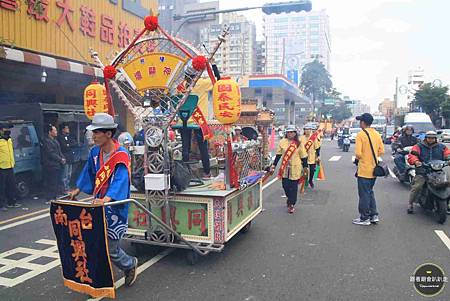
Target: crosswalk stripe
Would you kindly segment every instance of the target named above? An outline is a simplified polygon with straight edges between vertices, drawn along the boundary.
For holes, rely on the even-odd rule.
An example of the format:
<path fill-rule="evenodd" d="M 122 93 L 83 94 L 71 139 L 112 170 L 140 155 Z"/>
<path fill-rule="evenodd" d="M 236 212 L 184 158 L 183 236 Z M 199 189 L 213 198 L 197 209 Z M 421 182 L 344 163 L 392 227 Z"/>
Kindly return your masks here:
<path fill-rule="evenodd" d="M 343 156 L 334 156 L 330 158 L 329 161 L 331 162 L 335 161 L 339 161 L 342 157 Z"/>
<path fill-rule="evenodd" d="M 444 231 L 440 230 L 435 230 L 435 232 L 442 241 L 447 247 L 450 251 L 450 238 L 446 235 Z"/>

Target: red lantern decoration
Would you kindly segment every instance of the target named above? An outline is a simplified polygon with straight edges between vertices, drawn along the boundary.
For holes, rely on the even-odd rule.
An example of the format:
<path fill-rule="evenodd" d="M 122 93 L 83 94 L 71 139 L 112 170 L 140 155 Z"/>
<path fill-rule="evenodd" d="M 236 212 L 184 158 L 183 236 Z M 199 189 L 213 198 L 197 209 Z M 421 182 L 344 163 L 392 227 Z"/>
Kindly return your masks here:
<path fill-rule="evenodd" d="M 117 73 L 117 71 L 115 67 L 110 65 L 106 66 L 105 65 L 103 72 L 105 80 L 106 79 L 114 79 Z"/>
<path fill-rule="evenodd" d="M 158 27 L 158 17 L 156 16 L 146 16 L 144 20 L 144 24 L 146 29 L 150 31 L 155 31 Z"/>
<path fill-rule="evenodd" d="M 197 71 L 203 71 L 206 67 L 208 61 L 206 57 L 204 56 L 197 56 L 192 60 L 192 64 L 193 68 Z"/>

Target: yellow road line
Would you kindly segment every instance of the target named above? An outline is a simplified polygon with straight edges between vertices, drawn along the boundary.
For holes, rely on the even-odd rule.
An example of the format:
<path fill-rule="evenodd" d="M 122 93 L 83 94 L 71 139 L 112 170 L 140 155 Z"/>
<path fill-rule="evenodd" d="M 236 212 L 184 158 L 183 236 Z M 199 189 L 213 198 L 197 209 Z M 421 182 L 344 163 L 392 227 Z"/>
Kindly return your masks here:
<path fill-rule="evenodd" d="M 0 221 L 0 225 L 4 224 L 17 220 L 31 216 L 42 213 L 46 212 L 50 212 L 49 211 L 48 207 L 47 209 L 43 209 L 38 211 L 33 212 L 19 216 L 6 220 Z"/>

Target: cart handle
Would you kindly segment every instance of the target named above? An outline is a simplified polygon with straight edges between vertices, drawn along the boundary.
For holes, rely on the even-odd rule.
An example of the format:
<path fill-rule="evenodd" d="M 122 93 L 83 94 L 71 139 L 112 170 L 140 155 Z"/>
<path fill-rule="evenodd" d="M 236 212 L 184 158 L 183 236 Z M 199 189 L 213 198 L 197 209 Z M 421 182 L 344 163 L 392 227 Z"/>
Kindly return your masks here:
<path fill-rule="evenodd" d="M 208 253 L 201 250 L 196 246 L 184 238 L 178 233 L 171 228 L 157 216 L 143 205 L 134 199 L 127 199 L 123 200 L 103 203 L 103 206 L 114 206 L 121 205 L 129 203 L 132 203 L 154 219 L 166 230 L 172 233 L 173 235 L 186 244 L 198 254 L 204 256 Z M 86 201 L 89 200 L 94 200 L 94 197 L 90 197 L 79 201 L 62 200 L 58 199 L 57 202 L 59 203 L 71 205 L 77 204 L 92 205 L 92 201 Z"/>

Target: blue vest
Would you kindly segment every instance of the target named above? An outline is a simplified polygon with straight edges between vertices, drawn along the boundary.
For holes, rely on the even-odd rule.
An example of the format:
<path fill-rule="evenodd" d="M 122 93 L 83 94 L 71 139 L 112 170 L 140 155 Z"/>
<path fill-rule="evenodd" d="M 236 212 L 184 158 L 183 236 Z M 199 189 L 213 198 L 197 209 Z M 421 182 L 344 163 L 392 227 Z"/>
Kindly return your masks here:
<path fill-rule="evenodd" d="M 423 143 L 419 143 L 420 150 L 420 154 L 419 158 L 421 162 L 427 163 L 433 160 L 439 160 L 443 161 L 445 160 L 444 156 L 444 152 L 445 146 L 442 144 L 438 143 L 431 146 L 429 146 Z"/>

